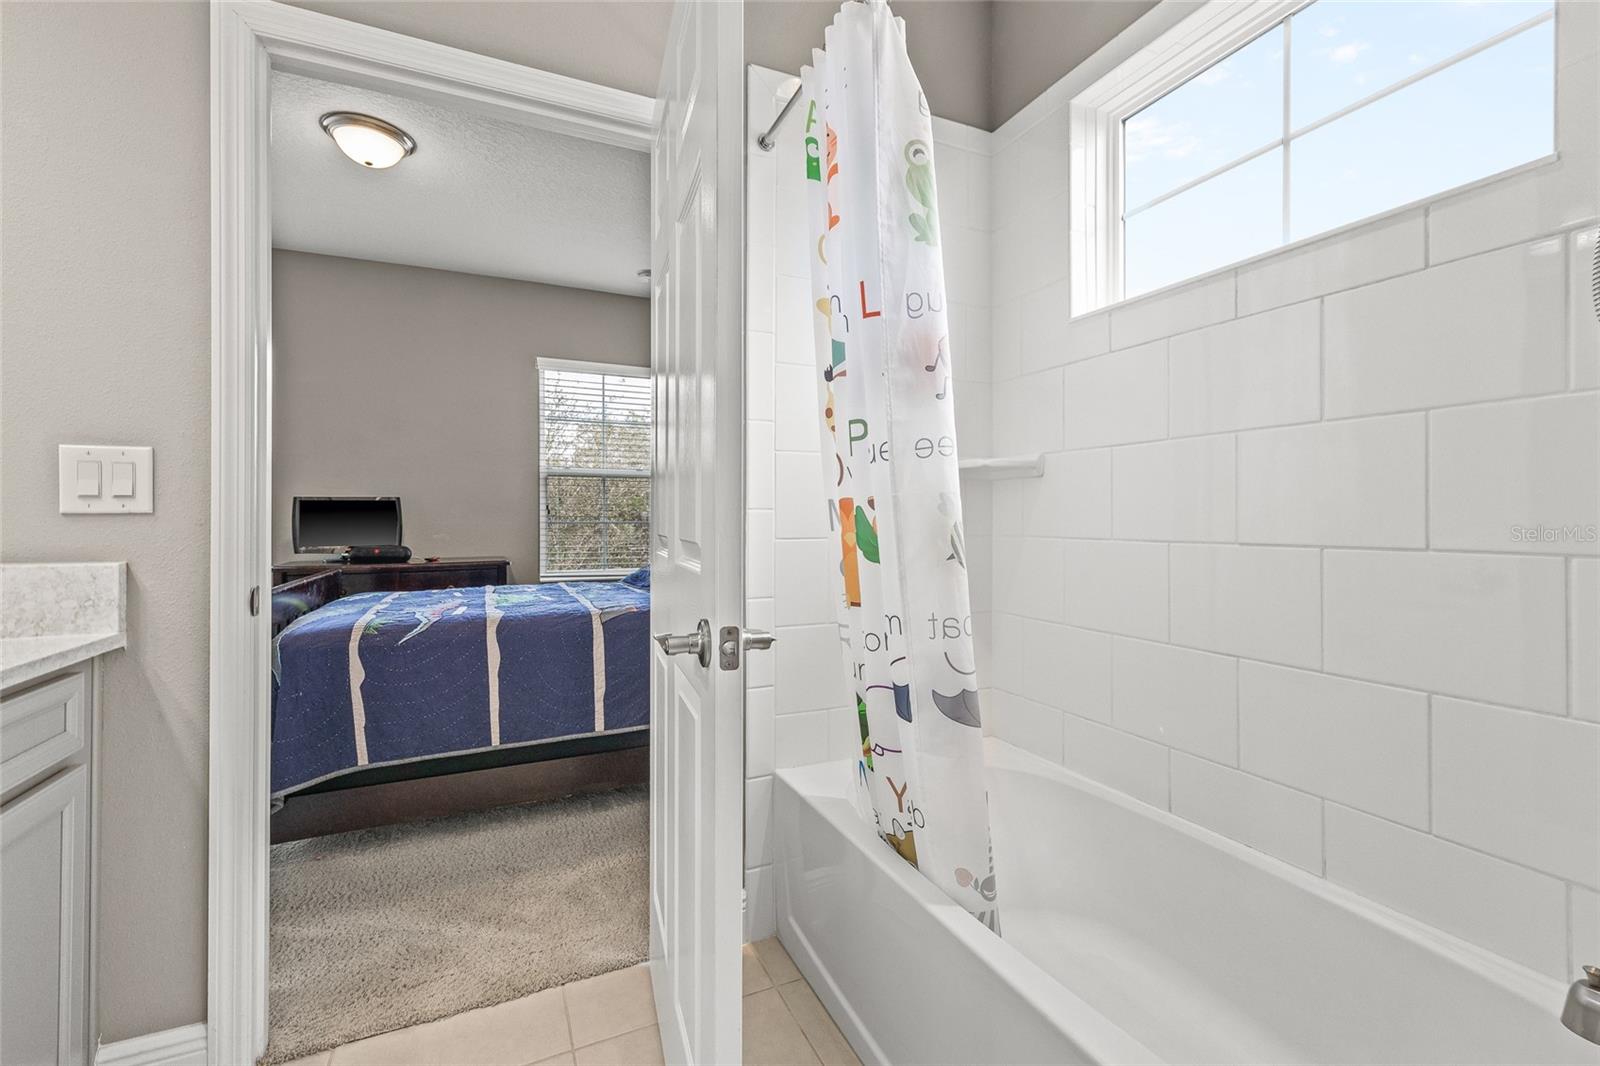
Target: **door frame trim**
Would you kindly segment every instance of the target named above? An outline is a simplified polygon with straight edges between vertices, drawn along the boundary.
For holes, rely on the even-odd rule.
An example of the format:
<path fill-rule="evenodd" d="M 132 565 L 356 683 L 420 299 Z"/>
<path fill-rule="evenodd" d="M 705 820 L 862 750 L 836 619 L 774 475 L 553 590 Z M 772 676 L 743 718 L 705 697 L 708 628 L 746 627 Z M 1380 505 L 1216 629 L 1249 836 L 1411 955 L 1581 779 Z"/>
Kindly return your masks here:
<path fill-rule="evenodd" d="M 207 1057 L 213 1063 L 254 1062 L 267 1046 L 269 613 L 249 614 L 250 590 L 270 588 L 272 372 L 271 322 L 270 81 L 273 69 L 427 96 L 539 128 L 649 153 L 654 138 L 654 99 L 266 0 L 238 0 L 211 5 L 210 131 L 211 135 L 211 451 L 209 693 Z"/>

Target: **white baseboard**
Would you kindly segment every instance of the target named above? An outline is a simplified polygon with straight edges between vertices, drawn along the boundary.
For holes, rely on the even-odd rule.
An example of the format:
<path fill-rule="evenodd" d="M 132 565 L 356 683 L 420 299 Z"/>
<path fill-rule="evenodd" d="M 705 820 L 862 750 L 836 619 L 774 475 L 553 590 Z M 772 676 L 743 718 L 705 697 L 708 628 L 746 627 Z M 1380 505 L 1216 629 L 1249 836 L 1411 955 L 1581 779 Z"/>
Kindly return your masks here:
<path fill-rule="evenodd" d="M 129 1039 L 100 1045 L 95 1056 L 95 1066 L 207 1066 L 207 1029 L 205 1023 L 196 1023 Z"/>

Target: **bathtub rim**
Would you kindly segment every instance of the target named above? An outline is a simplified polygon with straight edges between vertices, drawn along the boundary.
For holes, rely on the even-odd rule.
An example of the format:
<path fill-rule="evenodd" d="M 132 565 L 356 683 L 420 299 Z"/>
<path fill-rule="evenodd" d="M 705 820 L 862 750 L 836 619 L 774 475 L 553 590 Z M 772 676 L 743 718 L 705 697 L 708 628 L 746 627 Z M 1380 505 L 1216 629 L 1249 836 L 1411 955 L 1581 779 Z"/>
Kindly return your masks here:
<path fill-rule="evenodd" d="M 881 873 L 913 897 L 913 901 L 952 936 L 958 950 L 995 973 L 996 977 L 1026 1004 L 1068 1035 L 1093 1061 L 1123 1064 L 1158 1064 L 1166 1062 L 1006 940 L 990 932 L 918 872 L 890 851 L 857 813 L 843 786 L 850 765 L 839 760 L 775 770 L 776 783 L 793 791 Z M 789 906 L 778 907 L 780 939 L 850 1041 L 866 1061 L 889 1062 L 868 1027 L 841 992 L 833 974 L 793 920 Z"/>
<path fill-rule="evenodd" d="M 1565 995 L 1567 983 L 1387 906 L 1360 893 L 1173 814 L 997 738 L 985 738 L 985 772 L 999 770 L 1034 774 L 1079 790 L 1176 831 L 1346 911 L 1428 951 L 1553 1014 Z"/>
<path fill-rule="evenodd" d="M 984 743 L 986 772 L 1017 772 L 1039 777 L 1086 794 L 1223 853 L 1409 943 L 1555 1018 L 1566 987 L 1564 982 L 1371 899 L 1341 885 L 1262 852 L 999 739 L 989 736 Z M 775 779 L 798 794 L 887 876 L 903 887 L 954 936 L 962 951 L 994 964 L 998 977 L 1033 1008 L 1054 1019 L 1091 1054 L 1107 1062 L 1164 1061 L 1013 945 L 978 926 L 965 911 L 883 846 L 857 814 L 848 795 L 849 763 L 832 760 L 776 770 Z M 779 910 L 778 923 L 811 967 L 805 972 L 836 1017 L 850 1021 L 852 1042 L 859 1036 L 881 1061 L 881 1053 L 784 907 Z M 1004 922 L 1004 886 L 1002 882 L 1001 917 Z"/>

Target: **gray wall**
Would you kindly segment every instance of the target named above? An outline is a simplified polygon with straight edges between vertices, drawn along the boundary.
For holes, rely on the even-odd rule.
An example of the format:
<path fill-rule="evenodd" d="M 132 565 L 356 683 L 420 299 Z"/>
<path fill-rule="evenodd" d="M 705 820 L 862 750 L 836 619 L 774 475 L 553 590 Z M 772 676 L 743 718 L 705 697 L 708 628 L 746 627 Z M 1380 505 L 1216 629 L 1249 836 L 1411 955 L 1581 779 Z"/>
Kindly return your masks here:
<path fill-rule="evenodd" d="M 501 59 L 654 97 L 673 4 L 659 0 L 539 0 L 535 3 L 492 0 L 286 0 L 293 5 Z"/>
<path fill-rule="evenodd" d="M 0 316 L 5 322 L 0 348 L 0 552 L 6 560 L 127 560 L 130 644 L 105 662 L 100 827 L 100 1010 L 104 1037 L 113 1040 L 198 1021 L 205 1017 L 209 490 L 208 20 L 203 4 L 0 4 L 0 182 L 5 190 L 0 215 Z M 56 510 L 56 446 L 61 443 L 137 444 L 155 447 L 155 513 L 129 516 L 62 516 Z"/>
<path fill-rule="evenodd" d="M 640 298 L 460 273 L 279 250 L 273 254 L 274 316 L 274 559 L 291 558 L 290 501 L 294 495 L 401 495 L 406 543 L 417 556 L 506 556 L 518 581 L 536 581 L 538 570 L 537 356 L 648 366 L 650 354 L 649 301 Z"/>
<path fill-rule="evenodd" d="M 908 51 L 935 114 L 992 131 L 1153 6 L 1157 0 L 894 0 L 892 9 L 908 21 Z M 652 96 L 672 10 L 666 0 L 541 0 L 537 3 L 508 3 L 495 0 L 287 0 L 299 6 L 496 57 Z M 808 60 L 841 0 L 746 0 L 746 61 L 793 74 Z"/>
<path fill-rule="evenodd" d="M 894 0 L 892 10 L 907 21 L 907 49 L 933 113 L 948 119 L 986 129 L 993 129 L 990 80 L 991 3 L 974 0 Z M 812 48 L 822 46 L 823 32 L 839 9 L 839 0 L 750 0 L 746 7 L 745 41 L 747 62 L 794 74 L 809 61 Z"/>
<path fill-rule="evenodd" d="M 998 0 L 992 6 L 992 32 L 988 62 L 990 80 L 989 129 L 995 129 L 1155 5 L 1156 0 Z"/>
<path fill-rule="evenodd" d="M 653 96 L 673 5 L 665 0 L 586 0 L 579 2 L 510 3 L 474 0 L 288 0 L 295 5 L 527 65 Z M 936 115 L 991 129 L 989 58 L 990 3 L 985 0 L 897 0 L 892 7 L 909 22 L 908 50 Z M 749 0 L 746 6 L 746 61 L 779 70 L 798 72 L 838 8 L 840 0 Z"/>
<path fill-rule="evenodd" d="M 907 21 L 907 50 L 935 115 L 992 131 L 1152 7 L 1154 0 L 896 0 L 892 9 Z M 823 31 L 838 10 L 839 0 L 747 0 L 745 33 L 746 61 L 793 74 L 810 59 L 811 48 L 821 46 Z"/>

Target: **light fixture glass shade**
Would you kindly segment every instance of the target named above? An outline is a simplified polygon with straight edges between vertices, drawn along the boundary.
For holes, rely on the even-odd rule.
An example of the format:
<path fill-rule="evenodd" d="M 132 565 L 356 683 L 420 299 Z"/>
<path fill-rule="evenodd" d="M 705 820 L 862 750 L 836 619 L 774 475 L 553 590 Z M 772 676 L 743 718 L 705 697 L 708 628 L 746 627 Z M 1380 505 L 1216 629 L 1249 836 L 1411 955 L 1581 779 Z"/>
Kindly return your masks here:
<path fill-rule="evenodd" d="M 393 166 L 416 149 L 415 141 L 401 129 L 380 119 L 352 112 L 331 112 L 321 117 L 320 124 L 347 157 L 363 166 L 374 169 L 384 169 Z"/>

